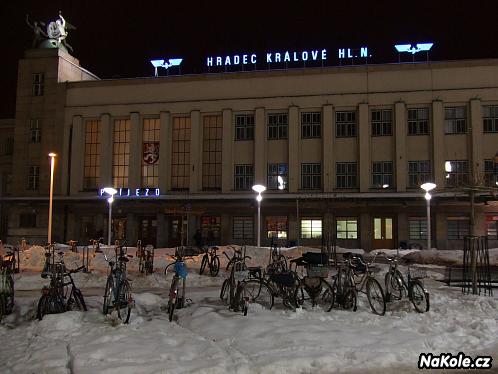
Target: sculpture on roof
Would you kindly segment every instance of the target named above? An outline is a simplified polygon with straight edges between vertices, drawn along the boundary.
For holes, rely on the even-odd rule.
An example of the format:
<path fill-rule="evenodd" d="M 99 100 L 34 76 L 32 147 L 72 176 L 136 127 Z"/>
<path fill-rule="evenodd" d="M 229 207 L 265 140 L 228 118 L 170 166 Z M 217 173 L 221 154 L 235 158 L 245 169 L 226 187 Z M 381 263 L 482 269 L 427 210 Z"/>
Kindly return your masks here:
<path fill-rule="evenodd" d="M 26 22 L 31 29 L 33 29 L 34 34 L 33 45 L 32 43 L 33 48 L 60 48 L 66 51 L 73 51 L 73 48 L 67 43 L 66 39 L 68 34 L 68 30 L 76 28 L 65 20 L 60 11 L 59 12 L 59 17 L 57 20 L 49 22 L 47 26 L 44 22 L 36 21 L 31 21 L 29 15 L 26 16 Z M 42 28 L 46 26 L 46 31 Z"/>

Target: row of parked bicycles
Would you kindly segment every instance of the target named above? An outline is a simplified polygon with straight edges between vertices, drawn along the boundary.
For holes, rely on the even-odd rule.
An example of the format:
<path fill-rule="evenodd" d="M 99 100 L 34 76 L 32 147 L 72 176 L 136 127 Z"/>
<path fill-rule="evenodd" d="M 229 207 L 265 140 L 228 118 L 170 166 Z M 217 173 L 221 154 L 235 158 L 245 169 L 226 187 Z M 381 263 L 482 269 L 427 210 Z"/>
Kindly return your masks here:
<path fill-rule="evenodd" d="M 366 294 L 372 312 L 379 315 L 385 315 L 387 303 L 408 298 L 419 313 L 429 311 L 430 306 L 429 295 L 421 279 L 425 277 L 425 272 L 409 267 L 405 277 L 399 269 L 397 257 L 390 257 L 380 251 L 368 263 L 362 255 L 349 252 L 343 254 L 343 261 L 334 264 L 325 253 L 306 252 L 301 257 L 288 261 L 277 247 L 271 246 L 268 266 L 264 267 L 248 267 L 245 261 L 251 258 L 245 254 L 245 247 L 234 251 L 232 256 L 229 260 L 227 267 L 229 274 L 222 284 L 220 297 L 232 310 L 241 312 L 246 315 L 251 304 L 257 304 L 264 309 L 271 309 L 276 298 L 281 298 L 284 306 L 293 309 L 309 306 L 318 307 L 327 312 L 335 307 L 356 311 L 358 294 Z M 377 263 L 381 257 L 389 267 L 383 278 L 384 288 L 378 280 L 380 269 Z M 331 276 L 331 270 L 335 267 L 337 271 Z"/>

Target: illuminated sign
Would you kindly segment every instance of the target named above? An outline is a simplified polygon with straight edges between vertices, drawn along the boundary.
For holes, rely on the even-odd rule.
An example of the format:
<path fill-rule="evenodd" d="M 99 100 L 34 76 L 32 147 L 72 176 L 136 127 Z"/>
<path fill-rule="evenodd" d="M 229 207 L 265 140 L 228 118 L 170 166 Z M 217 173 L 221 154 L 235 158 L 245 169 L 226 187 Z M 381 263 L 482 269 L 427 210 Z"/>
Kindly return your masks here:
<path fill-rule="evenodd" d="M 118 197 L 156 197 L 160 196 L 160 189 L 158 188 L 139 188 L 135 189 L 125 188 L 119 188 L 117 193 L 115 196 Z M 102 187 L 100 190 L 100 196 L 102 196 L 107 195 Z"/>
<path fill-rule="evenodd" d="M 169 59 L 166 63 L 164 59 L 160 59 L 158 60 L 150 60 L 151 63 L 154 67 L 155 71 L 155 75 L 157 78 L 158 74 L 158 67 L 161 67 L 167 70 L 169 68 L 173 66 L 179 66 L 183 60 L 184 59 Z"/>
<path fill-rule="evenodd" d="M 434 43 L 418 43 L 414 45 L 412 44 L 401 44 L 395 45 L 396 50 L 401 53 L 401 52 L 405 52 L 410 53 L 413 55 L 419 52 L 424 51 L 429 51 L 432 47 Z"/>
<path fill-rule="evenodd" d="M 340 59 L 351 58 L 355 58 L 359 57 L 364 58 L 372 57 L 372 56 L 368 54 L 368 47 L 361 47 L 359 50 L 359 56 L 357 52 L 358 50 L 359 49 L 355 49 L 347 48 L 348 49 L 343 48 L 339 48 L 338 51 L 338 58 Z"/>

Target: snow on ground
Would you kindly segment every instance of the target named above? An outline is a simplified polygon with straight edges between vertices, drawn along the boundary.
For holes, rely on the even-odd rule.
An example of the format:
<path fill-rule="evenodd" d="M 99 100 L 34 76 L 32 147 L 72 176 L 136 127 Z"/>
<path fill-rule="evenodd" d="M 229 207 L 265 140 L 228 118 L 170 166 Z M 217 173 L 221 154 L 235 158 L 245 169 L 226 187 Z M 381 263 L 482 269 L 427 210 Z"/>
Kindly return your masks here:
<path fill-rule="evenodd" d="M 219 300 L 219 290 L 225 274 L 222 270 L 217 278 L 197 274 L 201 256 L 188 260 L 187 296 L 193 302 L 177 312 L 177 319 L 169 323 L 164 308 L 172 274 L 164 275 L 164 265 L 170 261 L 166 256 L 172 249 L 156 250 L 156 273 L 145 277 L 136 272 L 138 259 L 132 258 L 129 266 L 136 304 L 129 325 L 116 324 L 101 314 L 103 288 L 106 277 L 106 264 L 101 253 L 92 258 L 90 274 L 76 274 L 75 281 L 82 288 L 89 311 L 46 316 L 42 321 L 35 320 L 35 311 L 41 288 L 48 281 L 40 277 L 44 256 L 42 247 L 25 251 L 22 261 L 28 270 L 15 275 L 16 305 L 14 312 L 0 324 L 0 372 L 6 373 L 242 373 L 416 373 L 419 353 L 463 352 L 468 355 L 490 354 L 498 358 L 498 298 L 463 295 L 459 288 L 450 288 L 429 278 L 425 283 L 431 295 L 431 311 L 419 315 L 408 301 L 389 304 L 385 317 L 371 314 L 365 295 L 360 295 L 358 311 L 353 312 L 335 309 L 328 313 L 311 309 L 286 310 L 278 297 L 271 311 L 251 307 L 247 316 L 232 312 Z M 248 247 L 247 252 L 253 264 L 267 264 L 269 251 Z M 79 255 L 65 250 L 65 263 L 72 268 Z M 298 256 L 302 249 L 295 248 L 285 251 L 286 255 Z M 221 251 L 232 251 L 224 246 L 220 252 L 223 265 L 227 261 Z"/>

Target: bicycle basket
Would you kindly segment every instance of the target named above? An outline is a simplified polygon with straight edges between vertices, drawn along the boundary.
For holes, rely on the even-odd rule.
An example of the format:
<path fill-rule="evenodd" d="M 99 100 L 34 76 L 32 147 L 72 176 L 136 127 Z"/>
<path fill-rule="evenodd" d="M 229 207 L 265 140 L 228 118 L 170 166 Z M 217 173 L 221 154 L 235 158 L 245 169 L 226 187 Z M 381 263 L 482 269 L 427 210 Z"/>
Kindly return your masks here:
<path fill-rule="evenodd" d="M 427 277 L 427 273 L 426 269 L 422 268 L 410 268 L 410 277 L 413 279 L 418 279 L 425 278 Z"/>
<path fill-rule="evenodd" d="M 317 277 L 324 278 L 328 277 L 329 272 L 329 268 L 325 266 L 321 265 L 313 265 L 311 264 L 307 266 L 307 276 L 310 277 Z"/>
<path fill-rule="evenodd" d="M 185 263 L 181 262 L 176 262 L 174 266 L 175 273 L 179 275 L 178 276 L 185 279 L 186 278 L 188 273 Z"/>
<path fill-rule="evenodd" d="M 295 279 L 292 273 L 278 273 L 274 274 L 271 274 L 269 278 L 273 282 L 280 285 L 288 287 L 292 287 L 296 284 Z"/>

